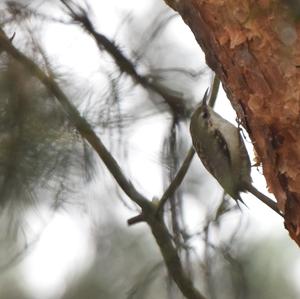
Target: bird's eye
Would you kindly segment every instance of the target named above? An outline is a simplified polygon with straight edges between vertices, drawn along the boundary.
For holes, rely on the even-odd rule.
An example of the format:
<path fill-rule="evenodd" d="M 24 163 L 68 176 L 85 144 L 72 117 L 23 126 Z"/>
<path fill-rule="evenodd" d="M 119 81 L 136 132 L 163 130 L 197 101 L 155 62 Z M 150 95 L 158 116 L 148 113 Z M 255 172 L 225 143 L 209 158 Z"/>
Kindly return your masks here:
<path fill-rule="evenodd" d="M 201 116 L 203 119 L 207 119 L 208 117 L 208 112 L 205 110 L 201 112 Z"/>

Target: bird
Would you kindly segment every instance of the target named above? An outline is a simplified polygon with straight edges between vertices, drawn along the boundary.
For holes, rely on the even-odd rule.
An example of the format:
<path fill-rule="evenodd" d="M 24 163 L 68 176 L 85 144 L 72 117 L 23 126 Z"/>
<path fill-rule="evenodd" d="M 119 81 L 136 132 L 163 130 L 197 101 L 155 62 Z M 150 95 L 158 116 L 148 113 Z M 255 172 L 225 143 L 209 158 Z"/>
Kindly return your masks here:
<path fill-rule="evenodd" d="M 198 156 L 207 170 L 218 182 L 221 185 L 225 192 L 238 202 L 243 202 L 240 193 L 243 192 L 250 192 L 280 215 L 282 215 L 274 201 L 255 188 L 252 183 L 251 172 L 251 162 L 244 142 L 239 129 L 216 112 L 207 104 L 208 92 L 208 88 L 200 104 L 192 114 L 190 124 L 190 132 L 193 146 Z"/>

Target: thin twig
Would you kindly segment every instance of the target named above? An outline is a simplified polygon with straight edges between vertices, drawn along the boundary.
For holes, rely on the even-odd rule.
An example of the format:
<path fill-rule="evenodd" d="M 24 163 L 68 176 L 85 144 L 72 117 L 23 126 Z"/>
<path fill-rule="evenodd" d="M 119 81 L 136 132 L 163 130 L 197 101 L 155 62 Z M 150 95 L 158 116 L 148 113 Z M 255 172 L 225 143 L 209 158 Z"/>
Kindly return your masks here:
<path fill-rule="evenodd" d="M 181 236 L 180 231 L 181 233 L 181 226 L 179 216 L 179 204 L 178 204 L 180 200 L 178 192 L 173 192 L 170 198 L 170 207 L 171 213 L 170 217 L 171 223 L 172 233 L 175 245 L 180 255 L 180 250 Z M 168 171 L 169 181 L 172 183 L 174 179 L 175 171 L 178 167 L 178 161 L 176 155 L 176 149 L 177 133 L 176 129 L 177 123 L 176 119 L 173 119 L 170 130 L 170 134 L 166 141 L 166 152 L 169 157 L 170 164 L 169 173 Z"/>
<path fill-rule="evenodd" d="M 220 79 L 218 78 L 216 74 L 214 74 L 214 77 L 212 86 L 211 93 L 209 101 L 209 103 L 208 103 L 210 107 L 214 107 L 217 97 L 219 90 L 220 83 Z"/>
<path fill-rule="evenodd" d="M 157 214 L 161 214 L 163 211 L 164 206 L 167 201 L 173 194 L 180 185 L 182 182 L 189 168 L 191 162 L 195 153 L 195 151 L 193 147 L 191 147 L 188 152 L 183 162 L 174 179 L 161 197 L 159 205 L 157 209 Z"/>
<path fill-rule="evenodd" d="M 246 191 L 248 191 L 256 197 L 266 205 L 274 211 L 279 215 L 282 217 L 283 217 L 283 215 L 278 208 L 276 202 L 275 202 L 267 196 L 262 193 L 258 190 L 251 184 L 249 184 Z"/>
<path fill-rule="evenodd" d="M 145 218 L 143 214 L 143 213 L 140 214 L 131 218 L 127 220 L 127 224 L 130 226 L 141 222 L 145 222 Z"/>

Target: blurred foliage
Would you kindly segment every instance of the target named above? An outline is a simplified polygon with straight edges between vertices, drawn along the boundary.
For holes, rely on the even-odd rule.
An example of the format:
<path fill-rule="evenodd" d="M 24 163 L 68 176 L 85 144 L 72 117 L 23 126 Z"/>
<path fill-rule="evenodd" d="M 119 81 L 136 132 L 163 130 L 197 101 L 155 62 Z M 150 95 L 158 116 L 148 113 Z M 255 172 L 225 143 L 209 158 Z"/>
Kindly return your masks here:
<path fill-rule="evenodd" d="M 168 279 L 164 266 L 159 253 L 152 240 L 146 235 L 144 230 L 134 233 L 122 227 L 116 226 L 116 222 L 108 222 L 105 230 L 99 233 L 95 240 L 98 250 L 94 262 L 91 267 L 78 274 L 69 273 L 67 288 L 61 298 L 66 299 L 103 299 L 125 298 L 136 299 L 142 299 L 169 298 L 167 293 Z M 208 298 L 220 298 L 225 299 L 229 298 L 288 299 L 295 299 L 299 297 L 293 285 L 291 278 L 290 266 L 295 257 L 295 252 L 288 250 L 283 256 L 282 252 L 283 248 L 277 245 L 285 240 L 277 239 L 269 239 L 267 243 L 263 242 L 248 242 L 240 247 L 234 246 L 219 248 L 210 247 L 208 264 L 210 268 L 210 290 L 206 290 L 209 294 Z M 0 277 L 0 299 L 25 298 L 33 298 L 25 291 L 22 278 L 18 273 L 18 267 L 8 275 Z M 202 273 L 199 285 L 203 285 L 205 279 L 202 275 L 209 272 L 203 271 L 201 259 L 193 259 L 193 267 Z M 174 291 L 172 298 L 178 299 L 183 297 Z M 194 280 L 198 281 L 200 277 L 195 276 Z"/>
<path fill-rule="evenodd" d="M 63 299 L 100 298 L 136 298 L 141 299 L 168 298 L 166 291 L 168 281 L 163 264 L 160 260 L 158 252 L 153 251 L 151 243 L 140 236 L 128 235 L 123 231 L 119 233 L 119 238 L 110 238 L 112 249 L 108 255 L 101 256 L 100 252 L 93 267 L 78 280 L 73 283 L 73 287 L 64 295 Z M 282 249 L 278 244 L 283 240 L 277 239 L 271 239 L 267 244 L 249 241 L 246 246 L 229 248 L 222 250 L 212 250 L 209 259 L 212 292 L 208 298 L 238 298 L 279 299 L 283 298 L 292 299 L 299 298 L 290 278 L 290 265 L 293 261 L 295 255 L 290 250 L 282 260 Z M 183 298 L 175 293 L 172 298 Z M 196 260 L 193 267 L 197 267 Z"/>
<path fill-rule="evenodd" d="M 198 100 L 201 86 L 207 85 L 209 72 L 200 58 L 202 54 L 198 46 L 188 47 L 178 36 L 178 18 L 159 1 L 153 1 L 148 10 L 136 15 L 132 12 L 118 12 L 118 24 L 107 26 L 105 19 L 106 9 L 96 9 L 94 1 L 4 1 L 0 7 L 0 22 L 8 33 L 17 32 L 12 44 L 22 50 L 59 84 L 79 111 L 89 122 L 117 159 L 128 177 L 140 189 L 155 188 L 153 181 L 161 176 L 161 184 L 165 189 L 173 179 L 191 144 L 188 131 L 189 115 Z M 89 298 L 126 298 L 130 299 L 183 298 L 171 281 L 150 231 L 144 228 L 125 228 L 125 218 L 120 212 L 130 216 L 137 214 L 137 207 L 124 196 L 103 166 L 95 157 L 90 148 L 80 137 L 53 96 L 20 65 L 3 52 L 0 57 L 0 262 L 3 272 L 0 278 L 0 299 L 29 298 L 20 277 L 20 269 L 11 267 L 21 260 L 32 244 L 32 238 L 26 216 L 27 211 L 35 211 L 38 216 L 40 205 L 53 212 L 62 209 L 87 215 L 95 233 L 94 241 L 89 245 L 98 249 L 93 266 L 69 276 L 67 288 L 60 297 L 64 299 Z M 206 294 L 208 298 L 279 298 L 298 298 L 288 269 L 295 258 L 294 253 L 288 254 L 284 243 L 279 240 L 264 240 L 260 243 L 251 243 L 249 239 L 240 241 L 246 229 L 242 222 L 244 216 L 232 200 L 227 198 L 201 167 L 198 160 L 191 165 L 187 176 L 167 207 L 165 217 L 172 237 L 188 274 Z M 131 147 L 131 139 L 148 123 L 152 125 L 160 124 L 160 131 L 154 130 L 147 137 L 153 144 L 148 148 L 140 143 L 144 167 L 142 172 L 135 171 L 137 151 Z M 147 165 L 149 159 L 156 166 L 157 177 L 149 177 Z M 55 45 L 49 43 L 47 36 L 52 29 L 59 32 Z M 100 36 L 100 40 L 80 52 L 80 46 Z M 90 65 L 83 69 L 79 68 L 81 61 Z M 65 47 L 73 53 L 63 53 Z M 91 67 L 88 57 L 94 57 Z M 61 61 L 71 59 L 71 65 Z M 117 205 L 117 197 L 124 206 Z M 231 228 L 226 228 L 230 218 Z M 150 198 L 158 191 L 151 191 Z M 56 53 L 57 48 L 63 59 Z"/>
<path fill-rule="evenodd" d="M 76 136 L 74 131 L 68 125 L 64 116 L 58 108 L 54 101 L 36 81 L 28 74 L 24 68 L 13 61 L 8 60 L 4 66 L 1 73 L 0 86 L 1 103 L 0 112 L 0 129 L 1 147 L 0 154 L 1 176 L 1 204 L 3 207 L 6 201 L 20 199 L 30 203 L 31 199 L 34 195 L 34 190 L 47 184 L 55 174 L 63 178 L 72 164 L 70 152 L 74 149 L 76 141 Z"/>
<path fill-rule="evenodd" d="M 256 241 L 249 241 L 245 244 L 238 242 L 233 246 L 224 248 L 220 251 L 214 251 L 209 255 L 209 260 L 211 275 L 211 298 L 257 298 L 261 299 L 270 298 L 298 298 L 299 294 L 295 287 L 292 276 L 291 265 L 295 257 L 296 251 L 287 248 L 284 244 L 284 238 L 272 238 L 272 239 Z"/>
<path fill-rule="evenodd" d="M 131 234 L 130 232 L 119 227 L 113 227 L 113 223 L 105 234 L 106 238 L 100 235 L 97 243 L 98 253 L 94 264 L 86 273 L 73 282 L 71 287 L 63 297 L 63 299 L 80 298 L 155 298 L 159 297 L 162 298 L 166 296 L 166 275 L 164 265 L 156 248 L 151 240 L 143 234 Z"/>

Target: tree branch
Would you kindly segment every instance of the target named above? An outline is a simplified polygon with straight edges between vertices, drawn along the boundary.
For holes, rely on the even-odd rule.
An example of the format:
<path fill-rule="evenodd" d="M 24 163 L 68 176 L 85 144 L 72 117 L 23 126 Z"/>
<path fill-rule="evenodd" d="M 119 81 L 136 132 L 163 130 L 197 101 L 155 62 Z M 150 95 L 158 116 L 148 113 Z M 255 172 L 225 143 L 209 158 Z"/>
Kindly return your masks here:
<path fill-rule="evenodd" d="M 146 220 L 150 227 L 162 254 L 164 260 L 167 267 L 169 273 L 184 296 L 189 299 L 206 299 L 194 286 L 192 282 L 188 277 L 184 271 L 178 254 L 169 235 L 168 231 L 162 219 L 157 221 L 156 213 L 156 209 L 152 217 Z"/>
<path fill-rule="evenodd" d="M 54 80 L 54 77 L 46 75 L 41 68 L 12 45 L 10 40 L 5 34 L 1 27 L 0 30 L 0 50 L 4 51 L 25 67 L 32 75 L 42 82 L 49 92 L 53 94 L 61 105 L 71 121 L 79 133 L 92 147 L 97 153 L 109 171 L 122 189 L 129 197 L 133 201 L 141 207 L 145 220 L 149 225 L 159 247 L 168 271 L 181 291 L 184 296 L 189 299 L 206 299 L 195 288 L 192 282 L 185 273 L 176 249 L 173 244 L 163 219 L 157 219 L 156 214 L 157 209 L 156 205 L 146 199 L 143 195 L 138 192 L 130 181 L 126 178 L 117 162 L 104 145 L 99 137 L 95 133 L 88 122 L 84 118 L 80 116 L 79 112 Z"/>
<path fill-rule="evenodd" d="M 56 98 L 61 105 L 71 121 L 82 137 L 92 146 L 125 193 L 142 208 L 147 208 L 151 203 L 141 194 L 137 191 L 129 180 L 125 176 L 122 172 L 117 162 L 106 148 L 100 139 L 95 133 L 88 122 L 81 116 L 76 108 L 69 100 L 65 94 L 54 80 L 52 76 L 48 76 L 31 60 L 13 46 L 1 28 L 0 31 L 0 47 L 25 67 L 31 74 L 42 82 L 45 86 Z"/>

